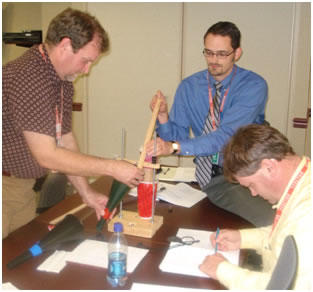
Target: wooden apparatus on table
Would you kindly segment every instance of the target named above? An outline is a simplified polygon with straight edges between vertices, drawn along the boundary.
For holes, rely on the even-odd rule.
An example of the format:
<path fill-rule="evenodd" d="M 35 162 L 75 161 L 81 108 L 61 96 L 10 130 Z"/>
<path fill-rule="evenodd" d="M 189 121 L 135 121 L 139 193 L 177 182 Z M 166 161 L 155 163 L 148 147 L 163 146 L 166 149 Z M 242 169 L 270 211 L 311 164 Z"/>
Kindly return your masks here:
<path fill-rule="evenodd" d="M 124 230 L 123 232 L 126 234 L 143 237 L 150 238 L 154 235 L 156 231 L 160 228 L 163 223 L 163 216 L 154 216 L 154 202 L 157 192 L 155 192 L 152 200 L 152 204 L 153 208 L 151 220 L 142 219 L 137 212 L 122 210 L 122 216 L 116 216 L 109 222 L 108 227 L 109 231 L 113 232 L 113 227 L 115 222 L 120 222 L 123 224 Z M 145 181 L 155 182 L 155 167 L 145 167 L 146 165 L 149 166 L 149 164 L 145 162 L 146 155 L 146 151 L 145 147 L 147 143 L 151 140 L 154 132 L 155 126 L 156 121 L 160 106 L 161 99 L 158 99 L 154 108 L 152 115 L 146 134 L 144 142 L 144 146 L 139 159 L 138 164 L 138 168 L 144 168 L 145 174 Z M 153 185 L 153 191 L 155 188 Z"/>
<path fill-rule="evenodd" d="M 154 197 L 152 203 L 153 209 L 152 216 L 151 220 L 147 220 L 143 219 L 135 212 L 131 211 L 121 210 L 119 216 L 116 215 L 108 224 L 108 230 L 113 232 L 113 227 L 114 223 L 118 221 L 122 223 L 124 228 L 124 233 L 126 234 L 150 238 L 154 235 L 156 231 L 160 228 L 163 223 L 163 216 L 154 216 Z M 160 106 L 161 99 L 158 99 L 154 108 L 149 126 L 146 133 L 143 150 L 142 151 L 138 163 L 138 168 L 144 168 L 145 172 L 145 181 L 151 181 L 155 182 L 155 169 L 161 167 L 157 164 L 152 164 L 145 161 L 146 155 L 146 151 L 145 146 L 152 138 L 154 131 L 156 121 Z M 49 222 L 51 224 L 56 224 L 64 219 L 66 215 L 75 213 L 88 206 L 84 203 L 79 206 L 60 216 Z M 111 194 L 114 193 L 114 188 L 116 189 L 125 187 L 125 192 L 128 192 L 129 188 L 125 185 L 114 180 L 111 189 Z M 97 225 L 97 229 L 101 230 L 105 222 L 102 218 Z M 109 200 L 114 201 L 114 198 L 110 196 Z M 134 162 L 126 159 L 125 160 L 132 163 Z M 153 196 L 156 197 L 157 193 L 156 191 Z M 114 203 L 116 208 L 118 203 Z M 153 185 L 153 190 L 155 189 Z"/>

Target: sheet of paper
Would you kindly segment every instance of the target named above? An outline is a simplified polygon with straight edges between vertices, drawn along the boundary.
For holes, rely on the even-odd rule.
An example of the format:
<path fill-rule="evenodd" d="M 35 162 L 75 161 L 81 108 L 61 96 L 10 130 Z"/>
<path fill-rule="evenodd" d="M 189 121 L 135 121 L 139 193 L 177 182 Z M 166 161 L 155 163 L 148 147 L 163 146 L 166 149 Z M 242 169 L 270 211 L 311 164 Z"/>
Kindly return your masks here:
<path fill-rule="evenodd" d="M 82 264 L 95 266 L 103 268 L 107 268 L 108 264 L 107 242 L 98 241 L 94 240 L 88 240 L 90 239 L 84 241 L 71 252 L 68 256 L 66 260 L 68 261 Z M 129 273 L 133 272 L 133 271 L 148 252 L 148 250 L 146 249 L 137 248 L 129 246 L 128 248 L 127 267 L 127 272 Z"/>
<path fill-rule="evenodd" d="M 156 285 L 141 283 L 133 283 L 131 290 L 142 291 L 165 291 L 195 291 L 193 290 L 199 291 L 204 290 L 202 291 L 206 291 L 209 289 L 201 289 L 191 288 L 187 288 L 172 286 Z"/>
<path fill-rule="evenodd" d="M 159 180 L 168 181 L 187 182 L 194 182 L 196 181 L 195 174 L 195 168 L 191 167 L 161 167 L 161 172 L 158 176 Z"/>
<path fill-rule="evenodd" d="M 187 229 L 179 229 L 177 235 L 178 237 L 187 236 L 192 236 L 195 240 L 199 240 L 201 241 L 190 246 L 186 245 L 168 249 L 166 254 L 159 267 L 162 271 L 166 272 L 203 277 L 209 277 L 199 270 L 199 266 L 207 255 L 212 255 L 215 251 L 210 242 L 209 237 L 212 232 L 206 231 Z M 235 251 L 227 252 L 220 252 L 229 262 L 238 265 L 239 261 L 239 250 Z M 178 244 L 176 243 L 171 243 L 171 246 Z"/>
<path fill-rule="evenodd" d="M 158 194 L 159 199 L 169 202 L 175 205 L 177 205 L 189 208 L 191 207 L 206 197 L 205 193 L 192 187 L 185 183 L 179 183 L 175 185 L 172 185 L 168 184 L 162 192 L 161 190 Z"/>
<path fill-rule="evenodd" d="M 159 182 L 158 185 L 157 200 L 162 200 L 166 201 L 175 205 L 181 206 L 189 208 L 191 207 L 206 197 L 205 193 L 192 187 L 185 183 L 171 184 Z M 137 196 L 137 188 L 134 188 L 128 193 L 133 196 Z"/>
<path fill-rule="evenodd" d="M 70 252 L 56 250 L 53 254 L 48 257 L 41 265 L 37 267 L 37 270 L 48 272 L 59 273 L 66 265 L 66 260 Z"/>
<path fill-rule="evenodd" d="M 8 282 L 4 283 L 2 283 L 2 290 L 19 290 L 19 289 L 15 287 L 12 283 Z"/>

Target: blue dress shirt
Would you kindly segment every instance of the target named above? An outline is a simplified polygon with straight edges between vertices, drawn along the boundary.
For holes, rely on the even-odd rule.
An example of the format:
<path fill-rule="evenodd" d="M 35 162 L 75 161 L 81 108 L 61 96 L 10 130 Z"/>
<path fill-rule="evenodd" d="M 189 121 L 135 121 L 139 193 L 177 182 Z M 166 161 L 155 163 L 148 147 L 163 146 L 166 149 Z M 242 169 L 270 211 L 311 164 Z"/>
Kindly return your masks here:
<path fill-rule="evenodd" d="M 220 125 L 215 131 L 205 135 L 202 135 L 204 124 L 208 114 L 209 110 L 208 79 L 208 70 L 203 70 L 188 77 L 181 82 L 176 92 L 174 100 L 169 116 L 169 121 L 164 124 L 157 123 L 157 131 L 160 137 L 166 141 L 179 141 L 181 148 L 180 155 L 185 155 L 206 156 L 221 152 L 223 147 L 239 127 L 253 123 L 262 124 L 264 120 L 268 89 L 266 81 L 260 76 L 253 72 L 234 65 L 232 72 L 222 82 L 221 96 L 223 97 L 226 90 L 230 86 L 220 118 Z M 209 80 L 212 90 L 212 96 L 215 96 L 214 78 L 210 75 Z M 222 165 L 222 158 L 218 164 Z M 235 77 L 232 76 L 236 70 Z"/>

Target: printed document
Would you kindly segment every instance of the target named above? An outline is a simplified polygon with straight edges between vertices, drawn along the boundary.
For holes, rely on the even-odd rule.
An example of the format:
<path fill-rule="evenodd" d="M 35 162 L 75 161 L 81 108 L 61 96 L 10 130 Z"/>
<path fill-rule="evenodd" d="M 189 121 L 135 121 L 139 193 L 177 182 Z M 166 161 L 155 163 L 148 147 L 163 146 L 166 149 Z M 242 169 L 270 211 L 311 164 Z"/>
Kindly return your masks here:
<path fill-rule="evenodd" d="M 160 182 L 158 184 L 157 200 L 161 200 L 180 206 L 189 208 L 193 206 L 200 201 L 206 197 L 206 194 L 200 190 L 196 189 L 185 183 L 172 184 Z M 128 194 L 132 196 L 137 196 L 137 188 L 133 188 Z"/>

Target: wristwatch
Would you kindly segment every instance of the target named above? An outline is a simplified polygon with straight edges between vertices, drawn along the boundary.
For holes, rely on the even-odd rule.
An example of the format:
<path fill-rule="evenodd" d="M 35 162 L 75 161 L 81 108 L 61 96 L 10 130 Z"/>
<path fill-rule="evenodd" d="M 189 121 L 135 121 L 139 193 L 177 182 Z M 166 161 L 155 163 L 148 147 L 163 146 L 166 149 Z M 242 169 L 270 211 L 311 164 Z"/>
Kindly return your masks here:
<path fill-rule="evenodd" d="M 178 142 L 172 141 L 170 142 L 172 142 L 172 146 L 173 150 L 172 154 L 176 154 L 180 149 Z"/>

